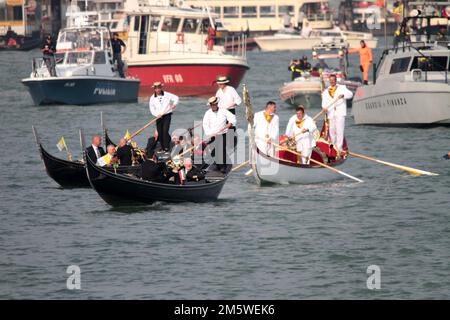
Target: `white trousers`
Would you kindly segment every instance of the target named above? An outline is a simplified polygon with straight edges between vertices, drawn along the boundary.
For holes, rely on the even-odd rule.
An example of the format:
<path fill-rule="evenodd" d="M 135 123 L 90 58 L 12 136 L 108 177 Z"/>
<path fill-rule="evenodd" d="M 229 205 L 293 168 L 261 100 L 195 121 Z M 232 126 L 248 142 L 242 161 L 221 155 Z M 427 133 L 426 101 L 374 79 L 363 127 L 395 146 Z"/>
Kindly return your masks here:
<path fill-rule="evenodd" d="M 344 135 L 345 121 L 345 117 L 343 116 L 335 116 L 334 118 L 330 119 L 329 124 L 329 133 L 331 141 L 331 143 L 338 149 L 336 150 L 342 151 Z"/>
<path fill-rule="evenodd" d="M 302 157 L 300 157 L 300 160 L 302 164 L 309 164 L 309 159 L 311 155 L 313 148 L 311 142 L 309 141 L 305 138 L 298 141 L 297 142 L 297 151 L 301 153 L 302 155 Z"/>

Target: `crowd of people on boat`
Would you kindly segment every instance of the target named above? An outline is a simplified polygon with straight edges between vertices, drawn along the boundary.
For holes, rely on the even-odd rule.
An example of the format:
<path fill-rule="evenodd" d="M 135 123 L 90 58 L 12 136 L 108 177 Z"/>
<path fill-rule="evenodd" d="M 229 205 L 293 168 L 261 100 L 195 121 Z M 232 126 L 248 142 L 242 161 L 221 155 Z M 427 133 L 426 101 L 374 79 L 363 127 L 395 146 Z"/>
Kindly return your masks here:
<path fill-rule="evenodd" d="M 304 72 L 308 72 L 312 71 L 312 69 L 311 65 L 308 61 L 307 55 L 306 57 L 305 55 L 301 58 L 297 59 L 293 59 L 291 60 L 289 65 L 288 70 L 291 71 L 292 76 L 292 80 L 302 76 Z"/>
<path fill-rule="evenodd" d="M 296 163 L 309 164 L 313 150 L 316 145 L 317 134 L 320 138 L 320 134 L 314 120 L 306 112 L 304 106 L 300 105 L 296 107 L 296 113 L 289 120 L 284 135 L 279 137 L 279 119 L 276 113 L 276 103 L 272 101 L 268 101 L 264 110 L 256 113 L 254 117 L 255 138 L 258 149 L 267 155 L 291 162 Z M 346 100 L 353 98 L 353 93 L 344 85 L 337 85 L 337 76 L 333 74 L 329 78 L 330 86 L 322 92 L 322 113 L 326 113 L 328 121 L 327 139 L 329 139 L 329 148 L 334 149 L 337 155 L 334 161 L 346 156 L 346 152 L 344 144 L 344 140 L 345 118 L 347 114 Z"/>
<path fill-rule="evenodd" d="M 100 166 L 130 166 L 139 163 L 142 168 L 140 177 L 147 180 L 169 183 L 182 184 L 206 180 L 206 167 L 224 175 L 228 173 L 232 163 L 230 154 L 236 146 L 236 108 L 242 103 L 242 99 L 234 88 L 229 85 L 230 81 L 227 77 L 219 76 L 216 81 L 218 88 L 216 95 L 208 99 L 207 104 L 209 108 L 203 116 L 202 125 L 204 138 L 193 134 L 193 128 L 187 129 L 187 134 L 169 134 L 172 115 L 180 99 L 175 95 L 163 89 L 164 84 L 158 81 L 153 84 L 154 93 L 149 100 L 149 111 L 156 119 L 156 130 L 148 140 L 147 147 L 138 155 L 139 148 L 131 141 L 131 136 L 122 138 L 117 146 L 110 144 L 105 152 L 101 146 L 102 138 L 96 134 L 92 139 L 92 144 L 86 150 L 87 155 Z M 314 119 L 309 116 L 302 105 L 297 106 L 295 114 L 290 118 L 283 135 L 280 136 L 279 117 L 276 113 L 278 105 L 273 101 L 267 101 L 264 110 L 254 113 L 253 124 L 256 145 L 259 151 L 273 158 L 299 164 L 308 165 L 317 139 L 318 130 Z M 336 75 L 330 75 L 330 86 L 322 92 L 322 112 L 327 114 L 328 123 L 329 147 L 336 150 L 337 160 L 347 155 L 344 146 L 344 133 L 346 110 L 346 100 L 351 99 L 354 94 L 343 85 L 337 85 Z M 211 165 L 205 159 L 205 155 L 208 151 L 214 161 Z"/>

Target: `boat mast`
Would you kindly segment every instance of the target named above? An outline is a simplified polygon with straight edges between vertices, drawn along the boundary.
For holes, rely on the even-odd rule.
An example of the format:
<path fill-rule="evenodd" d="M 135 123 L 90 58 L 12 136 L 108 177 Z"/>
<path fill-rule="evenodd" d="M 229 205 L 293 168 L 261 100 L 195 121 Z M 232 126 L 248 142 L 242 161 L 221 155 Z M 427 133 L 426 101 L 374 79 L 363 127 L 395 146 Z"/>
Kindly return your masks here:
<path fill-rule="evenodd" d="M 385 0 L 384 3 L 383 7 L 384 13 L 384 49 L 387 49 L 387 0 Z"/>
<path fill-rule="evenodd" d="M 23 32 L 25 37 L 27 35 L 26 28 L 26 9 L 25 11 L 26 0 L 23 0 L 22 5 L 22 17 L 23 29 L 24 31 Z"/>

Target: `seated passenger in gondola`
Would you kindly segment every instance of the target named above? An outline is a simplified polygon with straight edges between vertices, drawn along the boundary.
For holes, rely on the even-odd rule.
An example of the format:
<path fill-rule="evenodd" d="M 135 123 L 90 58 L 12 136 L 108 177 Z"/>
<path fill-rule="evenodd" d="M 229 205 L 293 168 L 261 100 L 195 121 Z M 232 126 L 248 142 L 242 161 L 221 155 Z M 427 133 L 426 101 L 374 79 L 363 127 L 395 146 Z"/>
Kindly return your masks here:
<path fill-rule="evenodd" d="M 151 159 L 154 155 L 158 145 L 158 133 L 155 129 L 154 136 L 149 138 L 147 143 L 146 150 L 146 154 L 147 158 Z"/>
<path fill-rule="evenodd" d="M 155 161 L 155 157 L 146 160 L 142 163 L 141 168 L 141 173 L 140 175 L 142 179 L 150 181 L 159 182 L 166 182 L 168 179 L 168 170 L 166 166 L 165 162 L 157 162 Z"/>
<path fill-rule="evenodd" d="M 132 164 L 132 158 L 133 148 L 131 145 L 127 144 L 127 140 L 125 138 L 121 138 L 117 150 L 117 157 L 121 166 L 131 166 Z"/>
<path fill-rule="evenodd" d="M 101 147 L 102 139 L 100 135 L 94 135 L 92 139 L 92 144 L 86 150 L 87 156 L 88 156 L 95 162 L 97 162 L 97 159 L 105 155 L 105 150 Z"/>
<path fill-rule="evenodd" d="M 174 178 L 175 185 L 176 184 L 185 184 L 191 182 L 197 182 L 201 181 L 205 179 L 205 174 L 199 169 L 194 166 L 191 158 L 184 158 L 183 162 L 183 166 L 180 168 L 174 168 L 171 173 L 171 174 Z"/>
<path fill-rule="evenodd" d="M 113 159 L 116 160 L 115 157 L 116 149 L 114 145 L 108 145 L 107 148 L 107 153 L 103 156 L 97 159 L 97 163 L 96 164 L 103 167 L 104 166 L 111 166 L 113 163 Z"/>

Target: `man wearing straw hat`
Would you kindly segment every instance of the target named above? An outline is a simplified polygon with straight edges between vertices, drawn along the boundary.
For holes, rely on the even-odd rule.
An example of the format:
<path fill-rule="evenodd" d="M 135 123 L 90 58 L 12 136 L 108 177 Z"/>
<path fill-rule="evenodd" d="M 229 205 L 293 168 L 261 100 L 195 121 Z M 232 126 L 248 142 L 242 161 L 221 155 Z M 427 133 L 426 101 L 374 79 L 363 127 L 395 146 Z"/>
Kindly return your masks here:
<path fill-rule="evenodd" d="M 153 83 L 154 93 L 151 97 L 149 103 L 149 108 L 152 115 L 156 117 L 161 117 L 157 120 L 156 124 L 158 135 L 158 140 L 160 141 L 162 149 L 167 153 L 170 149 L 170 144 L 171 138 L 169 132 L 172 112 L 175 108 L 179 100 L 178 96 L 168 92 L 162 91 L 163 84 L 160 82 Z"/>
<path fill-rule="evenodd" d="M 215 96 L 219 99 L 219 105 L 218 105 L 220 109 L 225 109 L 229 111 L 235 115 L 235 108 L 243 102 L 236 90 L 232 86 L 228 85 L 229 79 L 225 76 L 218 76 L 216 82 L 219 88 L 217 91 Z"/>
<path fill-rule="evenodd" d="M 210 109 L 205 114 L 203 118 L 203 130 L 207 140 L 210 139 L 209 143 L 215 143 L 215 148 L 211 154 L 215 159 L 217 167 L 222 173 L 226 173 L 227 165 L 227 142 L 232 142 L 234 138 L 234 132 L 228 130 L 237 123 L 236 116 L 226 109 L 220 109 L 218 105 L 220 103 L 216 96 L 209 98 L 208 102 Z"/>

